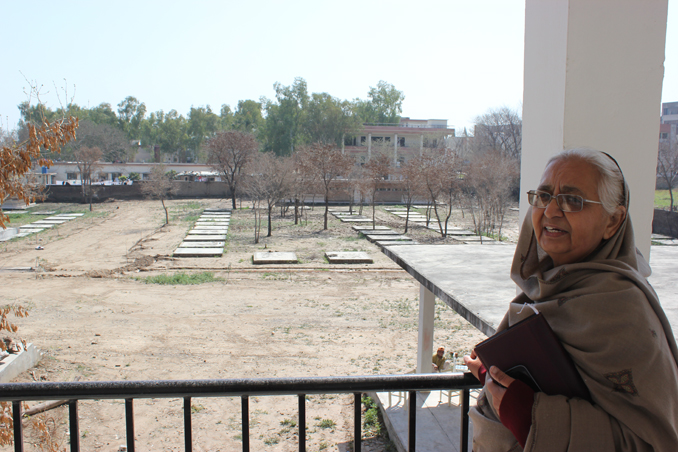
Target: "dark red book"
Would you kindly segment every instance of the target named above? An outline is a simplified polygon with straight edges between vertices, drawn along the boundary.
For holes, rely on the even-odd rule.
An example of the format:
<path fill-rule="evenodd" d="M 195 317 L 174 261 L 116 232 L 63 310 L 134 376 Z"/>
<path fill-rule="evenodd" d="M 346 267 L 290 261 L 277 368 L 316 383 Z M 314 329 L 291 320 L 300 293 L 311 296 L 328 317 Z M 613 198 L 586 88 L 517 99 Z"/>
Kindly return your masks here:
<path fill-rule="evenodd" d="M 542 314 L 541 313 L 530 317 L 500 332 L 475 346 L 475 353 L 489 372 L 490 366 L 496 366 L 507 374 L 528 384 L 533 390 L 550 395 L 563 395 L 569 398 L 576 397 L 584 399 L 590 399 L 589 391 L 570 357 Z"/>

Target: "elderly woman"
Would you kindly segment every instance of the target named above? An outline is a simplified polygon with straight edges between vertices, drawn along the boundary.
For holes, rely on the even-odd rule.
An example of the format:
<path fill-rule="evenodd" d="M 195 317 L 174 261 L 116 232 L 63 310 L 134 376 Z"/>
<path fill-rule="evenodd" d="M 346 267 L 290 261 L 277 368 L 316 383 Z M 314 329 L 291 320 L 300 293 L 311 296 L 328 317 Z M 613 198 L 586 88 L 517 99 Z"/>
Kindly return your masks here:
<path fill-rule="evenodd" d="M 636 249 L 628 207 L 629 192 L 617 163 L 606 154 L 594 150 L 576 149 L 562 152 L 549 160 L 538 188 L 527 195 L 531 206 L 522 228 L 511 270 L 512 278 L 523 292 L 512 301 L 507 314 L 498 329 L 502 330 L 532 315 L 533 309 L 521 309 L 528 304 L 543 314 L 571 357 L 590 392 L 591 401 L 536 392 L 492 366 L 488 375 L 474 353 L 464 358 L 470 369 L 485 385 L 476 405 L 470 412 L 474 429 L 473 452 L 526 450 L 531 451 L 678 451 L 678 349 L 670 326 L 654 291 L 647 281 L 649 266 Z"/>

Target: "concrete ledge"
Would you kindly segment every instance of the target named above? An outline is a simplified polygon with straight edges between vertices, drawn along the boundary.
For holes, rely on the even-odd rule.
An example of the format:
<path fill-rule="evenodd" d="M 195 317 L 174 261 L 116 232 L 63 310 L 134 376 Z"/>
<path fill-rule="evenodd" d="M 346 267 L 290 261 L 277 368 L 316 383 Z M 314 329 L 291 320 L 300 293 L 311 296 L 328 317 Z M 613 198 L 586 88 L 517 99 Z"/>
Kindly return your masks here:
<path fill-rule="evenodd" d="M 38 349 L 31 343 L 27 345 L 27 350 L 21 352 L 17 354 L 12 354 L 0 362 L 0 383 L 9 383 L 20 374 L 36 365 L 39 361 L 42 355 Z"/>

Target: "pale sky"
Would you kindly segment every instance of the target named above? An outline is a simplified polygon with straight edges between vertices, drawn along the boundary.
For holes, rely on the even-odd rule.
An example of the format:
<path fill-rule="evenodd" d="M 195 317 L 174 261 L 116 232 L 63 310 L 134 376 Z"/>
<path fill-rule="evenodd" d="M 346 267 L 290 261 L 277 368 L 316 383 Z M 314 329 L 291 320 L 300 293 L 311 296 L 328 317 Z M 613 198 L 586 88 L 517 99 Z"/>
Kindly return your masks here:
<path fill-rule="evenodd" d="M 305 1 L 145 1 L 5 1 L 0 2 L 2 62 L 0 73 L 0 126 L 13 128 L 20 117 L 16 106 L 25 99 L 26 78 L 44 86 L 42 100 L 53 109 L 59 107 L 56 91 L 66 103 L 62 88 L 68 85 L 68 97 L 81 106 L 92 107 L 107 101 L 117 112 L 117 104 L 130 94 L 145 103 L 149 112 L 175 109 L 186 117 L 191 106 L 211 106 L 217 113 L 223 103 L 235 108 L 239 99 L 274 98 L 273 83 L 292 84 L 296 76 L 307 80 L 309 92 L 325 92 L 342 99 L 367 98 L 368 89 L 383 79 L 405 93 L 402 115 L 420 119 L 445 119 L 459 130 L 489 109 L 504 106 L 521 109 L 523 76 L 524 0 L 453 0 L 416 2 L 408 1 L 345 0 L 341 2 Z M 678 0 L 670 0 L 663 95 L 663 102 L 678 100 Z"/>

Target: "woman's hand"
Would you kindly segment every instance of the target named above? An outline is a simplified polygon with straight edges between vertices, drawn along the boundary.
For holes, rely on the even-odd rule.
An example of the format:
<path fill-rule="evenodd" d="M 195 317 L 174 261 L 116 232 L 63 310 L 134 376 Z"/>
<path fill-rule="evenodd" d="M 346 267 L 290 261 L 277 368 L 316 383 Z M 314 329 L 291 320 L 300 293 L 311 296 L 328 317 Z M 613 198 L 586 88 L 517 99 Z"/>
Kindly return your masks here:
<path fill-rule="evenodd" d="M 479 375 L 479 371 L 482 365 L 482 363 L 476 355 L 475 350 L 473 350 L 470 355 L 462 356 L 465 364 L 471 372 L 476 378 L 476 379 L 480 380 Z"/>
<path fill-rule="evenodd" d="M 488 391 L 491 393 L 493 406 L 495 410 L 501 418 L 500 408 L 503 397 L 508 387 L 515 379 L 514 379 L 503 372 L 495 366 L 492 366 L 489 371 L 485 385 Z"/>

